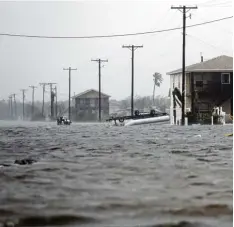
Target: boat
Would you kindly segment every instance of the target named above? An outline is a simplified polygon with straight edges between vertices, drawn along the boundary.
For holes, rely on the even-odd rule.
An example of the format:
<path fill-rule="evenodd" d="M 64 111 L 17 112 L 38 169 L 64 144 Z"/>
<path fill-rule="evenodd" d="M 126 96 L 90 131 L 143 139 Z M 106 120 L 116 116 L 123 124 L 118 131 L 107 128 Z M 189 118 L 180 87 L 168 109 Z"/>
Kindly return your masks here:
<path fill-rule="evenodd" d="M 142 112 L 141 114 L 138 110 L 135 111 L 135 115 L 133 116 L 128 116 L 112 117 L 106 120 L 108 122 L 116 126 L 129 126 L 147 124 L 158 123 L 162 123 L 166 122 L 169 123 L 170 121 L 170 119 L 169 114 L 163 112 L 157 111 L 156 112 L 153 108 L 149 113 Z"/>

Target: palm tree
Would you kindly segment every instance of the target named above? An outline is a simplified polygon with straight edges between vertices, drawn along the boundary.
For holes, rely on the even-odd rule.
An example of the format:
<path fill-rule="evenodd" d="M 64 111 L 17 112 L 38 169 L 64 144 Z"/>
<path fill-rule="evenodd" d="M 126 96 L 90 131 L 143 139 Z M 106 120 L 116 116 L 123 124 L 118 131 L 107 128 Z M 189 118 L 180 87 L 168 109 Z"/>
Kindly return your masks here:
<path fill-rule="evenodd" d="M 154 87 L 153 88 L 153 104 L 154 106 L 155 93 L 155 89 L 156 85 L 158 87 L 160 87 L 161 83 L 162 83 L 163 79 L 161 74 L 156 72 L 156 73 L 153 74 Z"/>

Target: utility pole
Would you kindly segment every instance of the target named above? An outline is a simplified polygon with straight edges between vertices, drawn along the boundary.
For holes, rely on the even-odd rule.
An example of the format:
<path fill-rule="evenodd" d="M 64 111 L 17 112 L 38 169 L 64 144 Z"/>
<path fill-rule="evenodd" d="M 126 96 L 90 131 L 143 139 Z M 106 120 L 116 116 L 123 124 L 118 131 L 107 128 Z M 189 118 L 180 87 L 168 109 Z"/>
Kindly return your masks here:
<path fill-rule="evenodd" d="M 12 94 L 12 95 L 14 98 L 14 110 L 15 108 L 14 114 L 15 119 L 17 117 L 17 113 L 16 100 L 15 98 L 16 94 Z"/>
<path fill-rule="evenodd" d="M 50 87 L 51 101 L 51 119 L 53 119 L 54 115 L 54 97 L 53 88 L 53 84 L 57 84 L 55 83 L 47 83 Z"/>
<path fill-rule="evenodd" d="M 68 70 L 69 72 L 69 106 L 68 113 L 69 111 L 68 116 L 69 114 L 68 118 L 69 116 L 69 120 L 71 120 L 71 114 L 70 103 L 71 99 L 70 101 L 71 97 L 71 71 L 73 70 L 77 70 L 77 68 L 72 69 L 71 67 L 67 68 L 63 68 L 63 70 Z"/>
<path fill-rule="evenodd" d="M 25 112 L 24 109 L 24 105 L 25 97 L 25 93 L 26 89 L 21 89 L 22 93 L 23 105 L 23 121 L 24 119 Z"/>
<path fill-rule="evenodd" d="M 9 109 L 11 120 L 13 117 L 12 104 L 12 97 L 10 94 L 9 99 Z"/>
<path fill-rule="evenodd" d="M 143 48 L 143 45 L 139 46 L 132 45 L 126 46 L 123 45 L 122 48 L 127 48 L 131 50 L 132 52 L 132 76 L 131 91 L 131 115 L 133 118 L 134 112 L 134 51 L 139 48 Z"/>
<path fill-rule="evenodd" d="M 57 86 L 55 86 L 55 95 L 56 99 L 55 110 L 55 114 L 57 118 Z"/>
<path fill-rule="evenodd" d="M 41 87 L 42 85 L 43 91 L 43 97 L 42 110 L 42 115 L 44 118 L 44 98 L 45 90 L 45 86 L 49 84 L 46 83 L 40 83 Z"/>
<path fill-rule="evenodd" d="M 34 112 L 34 90 L 38 87 L 34 86 L 30 86 L 28 87 L 32 88 L 32 105 L 31 114 L 31 118 L 33 118 Z"/>
<path fill-rule="evenodd" d="M 95 60 L 90 60 L 93 61 L 98 62 L 99 68 L 99 122 L 101 122 L 101 63 L 104 62 L 108 62 L 108 60 L 97 59 Z"/>
<path fill-rule="evenodd" d="M 183 46 L 182 61 L 182 117 L 181 115 L 182 121 L 182 125 L 184 125 L 185 121 L 185 88 L 185 47 L 186 25 L 186 13 L 192 9 L 197 9 L 197 6 L 191 7 L 186 6 L 182 6 L 174 7 L 172 5 L 171 9 L 177 9 L 183 13 L 183 43 L 182 48 Z M 189 15 L 190 19 L 191 19 L 191 14 Z"/>
<path fill-rule="evenodd" d="M 10 96 L 7 98 L 9 98 L 8 101 L 8 113 L 10 117 L 11 111 L 11 107 L 10 100 Z"/>

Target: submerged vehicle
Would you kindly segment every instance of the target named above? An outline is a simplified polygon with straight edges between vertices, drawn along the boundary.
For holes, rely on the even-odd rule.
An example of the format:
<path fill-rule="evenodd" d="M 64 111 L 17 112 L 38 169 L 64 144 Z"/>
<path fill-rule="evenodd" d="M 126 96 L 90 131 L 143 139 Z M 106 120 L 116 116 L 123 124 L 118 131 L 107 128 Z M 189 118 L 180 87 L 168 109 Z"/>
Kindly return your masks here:
<path fill-rule="evenodd" d="M 70 125 L 71 124 L 71 120 L 67 119 L 67 117 L 63 116 L 59 117 L 57 119 L 57 125 L 62 125 L 62 124 L 66 125 Z"/>
<path fill-rule="evenodd" d="M 120 126 L 126 126 L 137 125 L 155 123 L 170 122 L 170 118 L 168 114 L 163 112 L 155 111 L 153 108 L 149 113 L 142 112 L 141 114 L 138 110 L 135 111 L 135 115 L 133 116 L 126 116 L 116 117 L 112 117 L 106 120 L 107 122 L 111 122 L 115 124 L 113 125 Z"/>

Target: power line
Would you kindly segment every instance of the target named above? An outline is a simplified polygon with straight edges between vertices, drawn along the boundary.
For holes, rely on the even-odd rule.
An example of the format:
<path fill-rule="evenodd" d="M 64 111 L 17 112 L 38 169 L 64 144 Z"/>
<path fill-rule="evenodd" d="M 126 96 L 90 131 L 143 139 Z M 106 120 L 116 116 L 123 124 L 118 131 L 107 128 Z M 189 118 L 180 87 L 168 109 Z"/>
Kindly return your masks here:
<path fill-rule="evenodd" d="M 232 4 L 232 1 L 220 2 L 216 2 L 216 3 L 212 1 L 213 2 L 208 3 L 204 4 L 206 3 L 202 4 L 199 4 L 199 6 L 204 7 L 221 7 L 230 6 L 226 4 Z"/>
<path fill-rule="evenodd" d="M 118 37 L 131 36 L 142 35 L 158 33 L 166 32 L 171 31 L 179 30 L 183 28 L 184 27 L 176 27 L 178 28 L 173 28 L 158 30 L 142 32 L 132 33 L 119 34 L 109 35 L 102 35 L 84 36 L 51 36 L 33 35 L 16 34 L 8 33 L 0 33 L 0 36 L 21 37 L 24 38 L 35 38 L 54 39 L 83 39 L 102 38 L 109 38 Z M 203 25 L 217 22 L 233 18 L 233 16 L 229 16 L 227 17 L 221 18 L 213 20 L 195 24 L 186 26 L 186 28 L 189 28 Z"/>
<path fill-rule="evenodd" d="M 207 45 L 213 48 L 218 50 L 222 50 L 224 52 L 229 52 L 227 50 L 223 50 L 223 49 L 218 47 L 214 45 L 209 42 L 207 42 L 193 35 L 191 35 L 187 33 L 186 35 L 189 37 L 199 41 L 202 43 Z"/>

